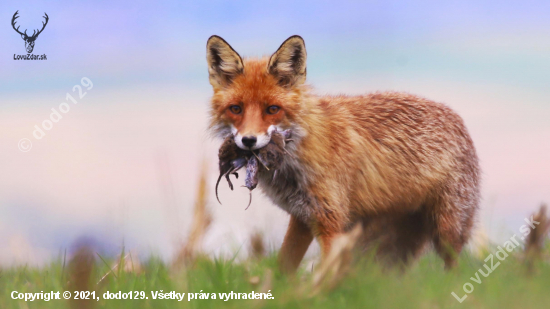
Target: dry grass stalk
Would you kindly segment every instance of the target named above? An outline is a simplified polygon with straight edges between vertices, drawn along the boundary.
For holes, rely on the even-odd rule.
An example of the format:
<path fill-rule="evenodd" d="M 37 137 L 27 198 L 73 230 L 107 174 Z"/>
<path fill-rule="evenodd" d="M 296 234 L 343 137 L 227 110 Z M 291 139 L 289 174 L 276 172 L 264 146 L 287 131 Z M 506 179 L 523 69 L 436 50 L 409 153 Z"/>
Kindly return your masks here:
<path fill-rule="evenodd" d="M 87 247 L 81 247 L 76 253 L 69 263 L 69 280 L 67 288 L 68 291 L 91 291 L 95 290 L 92 284 L 92 275 L 95 263 L 94 255 L 91 249 Z M 75 299 L 72 297 L 69 304 L 71 309 L 89 309 L 94 307 L 94 302 L 97 300 L 89 299 Z"/>
<path fill-rule="evenodd" d="M 268 268 L 264 276 L 262 284 L 259 289 L 259 293 L 268 293 L 272 288 L 273 272 L 269 269 Z"/>
<path fill-rule="evenodd" d="M 196 200 L 195 201 L 193 218 L 189 236 L 187 240 L 178 253 L 173 266 L 179 267 L 192 262 L 197 255 L 200 249 L 200 245 L 203 238 L 212 222 L 212 215 L 207 206 L 207 196 L 206 165 L 203 163 L 202 171 L 201 172 L 198 187 Z"/>
<path fill-rule="evenodd" d="M 249 283 L 254 286 L 257 286 L 260 282 L 260 277 L 258 276 L 254 276 L 249 278 Z"/>
<path fill-rule="evenodd" d="M 324 258 L 321 264 L 315 271 L 313 275 L 311 296 L 315 295 L 325 289 L 329 290 L 335 287 L 347 273 L 351 266 L 353 258 L 353 251 L 359 238 L 362 234 L 363 230 L 361 224 L 357 224 L 351 231 L 338 237 L 338 238 L 334 240 L 329 254 Z"/>
<path fill-rule="evenodd" d="M 129 273 L 133 273 L 138 274 L 142 272 L 142 266 L 138 259 L 134 259 L 131 252 L 124 256 L 124 258 L 118 258 L 116 263 L 112 266 L 108 272 L 103 275 L 97 283 L 98 285 L 104 281 L 110 274 L 114 274 L 115 272 L 119 271 L 120 264 L 122 264 L 122 271 Z"/>
<path fill-rule="evenodd" d="M 541 259 L 543 255 L 543 251 L 545 242 L 550 231 L 550 221 L 547 215 L 547 206 L 543 204 L 537 213 L 533 214 L 533 221 L 539 222 L 539 224 L 535 224 L 535 228 L 530 232 L 526 240 L 525 245 L 525 256 L 529 270 L 532 271 L 534 262 Z"/>
<path fill-rule="evenodd" d="M 485 228 L 480 224 L 475 230 L 474 228 L 469 245 L 469 249 L 473 256 L 479 259 L 482 259 L 486 257 L 489 251 L 491 243 L 488 235 Z"/>
<path fill-rule="evenodd" d="M 266 253 L 265 245 L 264 244 L 263 237 L 262 233 L 255 231 L 251 236 L 250 240 L 250 244 L 251 256 L 255 259 L 260 259 L 264 257 Z"/>
<path fill-rule="evenodd" d="M 274 294 L 272 289 L 273 285 L 272 280 L 273 282 L 273 273 L 271 269 L 267 269 L 266 272 L 263 277 L 262 283 L 258 289 L 258 293 L 270 293 Z M 256 307 L 260 307 L 262 303 L 266 300 L 262 299 L 256 299 L 255 302 Z M 255 283 L 250 282 L 253 284 Z"/>
<path fill-rule="evenodd" d="M 142 265 L 135 254 L 133 256 L 131 252 L 125 256 L 124 260 L 124 266 L 123 271 L 127 272 L 128 273 L 133 273 L 138 274 L 142 272 L 143 270 Z"/>

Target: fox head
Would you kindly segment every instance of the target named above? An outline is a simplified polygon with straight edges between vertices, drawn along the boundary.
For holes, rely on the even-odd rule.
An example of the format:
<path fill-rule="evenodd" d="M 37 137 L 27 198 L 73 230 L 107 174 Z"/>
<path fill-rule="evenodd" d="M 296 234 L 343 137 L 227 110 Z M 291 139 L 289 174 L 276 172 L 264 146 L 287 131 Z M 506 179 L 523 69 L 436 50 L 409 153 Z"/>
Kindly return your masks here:
<path fill-rule="evenodd" d="M 268 144 L 271 138 L 271 133 L 275 130 L 283 130 L 291 127 L 300 111 L 302 96 L 306 89 L 304 85 L 306 74 L 306 53 L 305 44 L 302 38 L 296 35 L 287 39 L 271 57 L 244 59 L 222 38 L 214 35 L 207 41 L 207 59 L 209 74 L 209 79 L 214 91 L 211 103 L 211 128 L 214 132 L 223 137 L 232 133 L 236 143 L 241 149 L 252 150 L 262 148 Z"/>

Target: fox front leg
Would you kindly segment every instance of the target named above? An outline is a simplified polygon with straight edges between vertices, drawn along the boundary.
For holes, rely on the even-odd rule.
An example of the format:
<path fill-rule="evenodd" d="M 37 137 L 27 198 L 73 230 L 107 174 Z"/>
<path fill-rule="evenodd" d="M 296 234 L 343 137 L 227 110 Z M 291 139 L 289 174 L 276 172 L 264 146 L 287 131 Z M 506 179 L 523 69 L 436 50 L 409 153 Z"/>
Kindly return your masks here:
<path fill-rule="evenodd" d="M 311 227 L 313 234 L 320 244 L 322 256 L 323 259 L 327 257 L 331 250 L 334 239 L 345 232 L 345 228 L 349 223 L 347 214 L 342 211 L 343 207 L 335 207 L 331 205 L 339 205 L 343 204 L 335 201 L 330 202 L 331 200 L 329 196 L 318 195 L 319 201 L 325 201 L 318 204 L 319 208 L 318 207 L 312 217 Z"/>
<path fill-rule="evenodd" d="M 294 215 L 291 215 L 289 224 L 279 255 L 278 260 L 280 271 L 287 274 L 291 274 L 295 273 L 312 241 L 313 241 L 313 235 L 311 230 L 308 225 Z"/>

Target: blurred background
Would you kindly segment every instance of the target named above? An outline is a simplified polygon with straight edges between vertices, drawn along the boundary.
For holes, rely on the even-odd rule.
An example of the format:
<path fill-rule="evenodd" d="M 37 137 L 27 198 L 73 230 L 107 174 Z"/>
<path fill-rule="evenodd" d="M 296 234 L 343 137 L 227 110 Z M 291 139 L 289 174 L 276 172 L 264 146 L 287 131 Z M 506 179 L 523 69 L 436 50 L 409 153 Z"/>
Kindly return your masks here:
<path fill-rule="evenodd" d="M 220 143 L 205 132 L 210 93 L 204 48 L 209 35 L 216 34 L 226 39 L 242 56 L 271 55 L 288 36 L 299 33 L 305 40 L 308 54 L 308 80 L 318 94 L 358 94 L 387 90 L 405 91 L 450 105 L 464 118 L 477 148 L 483 171 L 483 198 L 479 226 L 495 242 L 517 231 L 525 218 L 550 196 L 550 1 L 309 1 L 249 1 L 24 1 L 9 0 L 0 2 L 0 264 L 42 264 L 80 242 L 92 243 L 105 254 L 119 253 L 122 245 L 143 255 L 155 254 L 169 260 L 188 231 L 202 162 L 208 163 L 209 206 L 215 217 L 204 241 L 205 252 L 218 255 L 245 251 L 250 233 L 261 230 L 273 249 L 281 244 L 289 217 L 254 190 L 251 208 L 245 211 L 249 191 L 238 186 L 232 193 L 222 181 L 219 189 L 223 206 L 216 203 L 213 190 L 217 174 L 217 149 Z M 33 54 L 47 54 L 47 61 L 14 61 L 13 56 L 26 54 L 24 41 L 10 26 L 11 17 L 19 9 L 21 30 L 41 28 L 43 12 L 49 14 L 49 23 L 37 39 Z M 38 139 L 32 134 L 66 100 L 68 92 L 78 101 Z M 73 89 L 85 76 L 94 83 L 82 99 Z M 25 137 L 33 144 L 28 152 L 19 151 L 18 144 Z M 315 255 L 315 246 L 308 254 Z"/>

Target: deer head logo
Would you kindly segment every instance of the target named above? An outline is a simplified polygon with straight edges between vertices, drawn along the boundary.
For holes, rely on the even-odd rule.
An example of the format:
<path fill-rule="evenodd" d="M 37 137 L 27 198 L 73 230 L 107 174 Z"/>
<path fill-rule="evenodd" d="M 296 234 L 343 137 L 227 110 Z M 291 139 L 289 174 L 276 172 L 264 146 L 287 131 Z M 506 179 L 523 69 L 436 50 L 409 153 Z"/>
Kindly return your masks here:
<path fill-rule="evenodd" d="M 37 32 L 36 31 L 38 30 L 33 30 L 33 34 L 30 36 L 27 35 L 27 31 L 26 29 L 23 33 L 19 31 L 19 25 L 16 29 L 16 19 L 20 17 L 18 15 L 17 17 L 18 11 L 17 10 L 13 16 L 12 21 L 11 23 L 14 30 L 21 35 L 22 39 L 25 41 L 25 45 L 27 52 L 28 53 L 32 53 L 33 49 L 34 49 L 35 41 L 40 33 L 42 32 L 47 24 L 49 19 L 48 14 L 44 13 L 45 22 L 41 22 L 44 24 L 43 25 L 42 29 Z"/>

